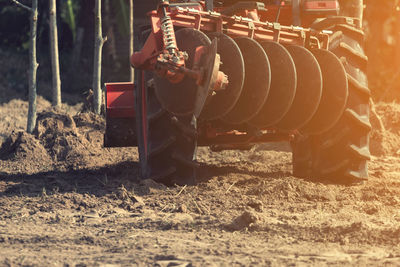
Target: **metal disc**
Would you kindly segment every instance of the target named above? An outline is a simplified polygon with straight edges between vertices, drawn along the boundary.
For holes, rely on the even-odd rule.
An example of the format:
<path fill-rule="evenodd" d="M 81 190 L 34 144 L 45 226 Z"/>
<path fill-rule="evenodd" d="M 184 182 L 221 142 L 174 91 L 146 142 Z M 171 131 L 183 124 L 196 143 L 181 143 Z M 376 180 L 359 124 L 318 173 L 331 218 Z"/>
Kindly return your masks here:
<path fill-rule="evenodd" d="M 182 115 L 190 115 L 194 113 L 196 95 L 198 87 L 195 80 L 189 77 L 185 77 L 180 83 L 170 83 L 167 79 L 154 75 L 155 89 L 156 95 L 163 108 L 175 115 L 181 116 Z M 185 66 L 187 68 L 192 69 L 196 46 L 207 46 L 211 44 L 210 39 L 203 33 L 197 30 L 190 28 L 184 28 L 175 32 L 177 44 L 180 51 L 188 52 L 187 53 L 189 57 Z"/>
<path fill-rule="evenodd" d="M 320 134 L 328 130 L 337 123 L 343 113 L 347 102 L 348 92 L 348 82 L 345 69 L 338 57 L 328 50 L 316 49 L 311 51 L 317 59 L 322 70 L 323 84 L 323 91 L 321 101 L 316 113 L 306 125 L 300 129 L 301 132 L 309 134 Z"/>
<path fill-rule="evenodd" d="M 220 56 L 217 52 L 217 41 L 218 40 L 214 39 L 211 44 L 211 45 L 206 48 L 206 52 L 203 53 L 201 57 L 200 64 L 199 62 L 200 69 L 203 69 L 203 80 L 202 84 L 197 87 L 197 91 L 195 100 L 194 115 L 198 119 L 202 111 L 207 100 L 211 95 L 218 79 L 219 70 L 221 61 L 220 60 Z"/>
<path fill-rule="evenodd" d="M 247 37 L 239 37 L 233 40 L 238 44 L 243 57 L 245 68 L 245 77 L 242 92 L 237 103 L 231 111 L 221 119 L 224 121 L 231 124 L 238 124 L 246 122 L 253 118 L 260 111 L 268 97 L 271 81 L 271 74 L 269 60 L 262 46 L 252 39 Z"/>
<path fill-rule="evenodd" d="M 205 105 L 201 114 L 200 118 L 204 120 L 211 120 L 220 118 L 228 113 L 234 107 L 238 100 L 242 91 L 245 76 L 244 61 L 242 55 L 238 46 L 232 38 L 222 33 L 212 33 L 208 35 L 211 39 L 217 38 L 217 52 L 220 56 L 220 59 L 222 63 L 219 70 L 223 72 L 228 76 L 229 84 L 224 90 L 217 91 L 215 95 L 210 96 L 207 100 L 207 104 Z"/>
<path fill-rule="evenodd" d="M 321 69 L 315 56 L 308 50 L 303 47 L 295 45 L 292 45 L 287 47 L 287 48 L 295 63 L 297 75 L 297 86 L 295 98 L 290 109 L 280 122 L 276 123 L 276 127 L 282 130 L 288 131 L 298 129 L 306 124 L 314 115 L 320 103 L 322 92 L 322 76 Z"/>
<path fill-rule="evenodd" d="M 281 120 L 289 110 L 293 102 L 296 93 L 297 79 L 295 64 L 291 56 L 285 47 L 276 42 L 262 42 L 261 45 L 265 51 L 269 59 L 271 66 L 271 88 L 266 102 L 261 110 L 249 123 L 259 127 L 267 127 L 275 124 Z"/>

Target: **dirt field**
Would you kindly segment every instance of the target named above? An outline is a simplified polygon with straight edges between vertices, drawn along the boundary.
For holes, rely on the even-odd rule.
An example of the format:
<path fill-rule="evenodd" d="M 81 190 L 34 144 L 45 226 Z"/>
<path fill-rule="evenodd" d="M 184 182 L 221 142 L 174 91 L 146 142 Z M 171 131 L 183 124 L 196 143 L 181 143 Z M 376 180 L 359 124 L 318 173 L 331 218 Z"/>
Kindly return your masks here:
<path fill-rule="evenodd" d="M 259 146 L 248 152 L 229 151 L 213 153 L 203 147 L 198 154 L 199 160 L 203 165 L 199 171 L 199 183 L 195 186 L 167 188 L 150 180 L 139 181 L 138 155 L 135 148 L 102 149 L 103 119 L 92 114 L 78 113 L 80 106 L 65 106 L 66 114 L 52 114 L 48 101 L 39 98 L 41 111 L 38 122 L 38 128 L 33 135 L 18 132 L 25 127 L 26 102 L 16 99 L 0 104 L 0 143 L 3 143 L 0 154 L 0 266 L 124 266 L 128 265 L 183 266 L 205 266 L 350 265 L 399 265 L 400 259 L 400 106 L 396 104 L 378 104 L 377 110 L 383 117 L 386 132 L 373 131 L 371 148 L 375 154 L 370 164 L 370 180 L 362 184 L 347 186 L 309 181 L 291 177 L 291 149 L 285 144 L 274 144 Z"/>

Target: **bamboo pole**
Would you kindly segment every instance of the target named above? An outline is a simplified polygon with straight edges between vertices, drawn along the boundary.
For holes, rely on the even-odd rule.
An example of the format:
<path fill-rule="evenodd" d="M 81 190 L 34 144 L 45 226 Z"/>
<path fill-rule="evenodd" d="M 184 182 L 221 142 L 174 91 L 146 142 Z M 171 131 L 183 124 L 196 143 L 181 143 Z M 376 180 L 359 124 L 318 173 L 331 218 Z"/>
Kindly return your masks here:
<path fill-rule="evenodd" d="M 36 47 L 37 31 L 38 9 L 38 0 L 32 0 L 31 20 L 30 33 L 31 34 L 30 41 L 30 46 L 29 50 L 30 58 L 29 84 L 29 101 L 28 116 L 27 129 L 28 133 L 32 133 L 36 125 L 37 109 L 36 111 L 37 105 L 37 80 L 36 82 L 38 64 L 37 62 Z"/>
<path fill-rule="evenodd" d="M 95 0 L 95 30 L 94 53 L 94 62 L 93 69 L 94 67 L 93 76 L 94 106 L 94 112 L 99 115 L 101 112 L 102 99 L 101 78 L 102 51 L 103 46 L 107 39 L 107 37 L 103 38 L 102 33 L 101 5 L 101 0 Z"/>
<path fill-rule="evenodd" d="M 50 49 L 52 69 L 52 105 L 56 107 L 61 107 L 61 87 L 60 72 L 59 61 L 58 38 L 57 26 L 56 15 L 56 0 L 49 0 L 49 15 L 50 37 Z"/>
<path fill-rule="evenodd" d="M 29 73 L 29 102 L 27 124 L 27 132 L 32 133 L 36 125 L 36 121 L 37 113 L 36 109 L 37 103 L 37 84 L 36 80 L 38 64 L 37 62 L 36 51 L 37 28 L 38 12 L 38 0 L 32 0 L 32 8 L 20 3 L 16 0 L 10 0 L 19 7 L 29 11 L 31 13 L 30 28 L 30 37 L 29 56 L 30 60 Z"/>

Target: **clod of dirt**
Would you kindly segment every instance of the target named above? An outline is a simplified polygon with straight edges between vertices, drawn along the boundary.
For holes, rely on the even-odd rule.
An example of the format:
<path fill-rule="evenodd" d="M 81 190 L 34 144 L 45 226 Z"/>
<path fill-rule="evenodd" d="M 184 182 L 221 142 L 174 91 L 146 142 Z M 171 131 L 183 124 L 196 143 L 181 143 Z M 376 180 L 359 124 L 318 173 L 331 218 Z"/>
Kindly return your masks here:
<path fill-rule="evenodd" d="M 3 142 L 1 156 L 0 154 L 0 168 L 4 168 L 15 173 L 27 172 L 28 173 L 34 173 L 53 170 L 61 171 L 89 169 L 107 162 L 114 162 L 122 159 L 133 158 L 137 156 L 137 152 L 127 149 L 112 150 L 103 148 L 103 135 L 105 127 L 105 121 L 103 117 L 92 113 L 79 113 L 73 117 L 68 113 L 49 108 L 48 110 L 38 113 L 36 127 L 33 135 L 22 134 L 19 138 L 17 133 L 9 136 L 0 133 L 0 135 L 9 137 L 7 142 Z M 9 161 L 14 158 L 16 160 L 12 162 Z M 5 159 L 2 163 L 1 159 Z"/>
<path fill-rule="evenodd" d="M 370 147 L 371 153 L 376 156 L 399 156 L 400 154 L 400 105 L 396 103 L 379 103 L 375 106 L 377 114 L 381 117 L 381 119 L 384 126 L 383 130 L 373 126 L 373 128 L 370 137 L 371 142 Z"/>
<path fill-rule="evenodd" d="M 96 208 L 99 204 L 94 195 L 84 194 L 82 195 L 69 193 L 65 198 L 64 202 L 67 203 L 64 205 L 69 205 L 79 210 L 93 209 Z"/>
<path fill-rule="evenodd" d="M 255 199 L 254 199 L 250 201 L 247 205 L 252 208 L 258 212 L 262 212 L 263 210 L 263 205 L 262 201 Z"/>
<path fill-rule="evenodd" d="M 99 218 L 100 216 L 98 212 L 94 210 L 91 210 L 85 214 L 84 213 L 84 217 L 91 218 Z"/>
<path fill-rule="evenodd" d="M 104 118 L 100 116 L 93 113 L 80 113 L 76 115 L 73 118 L 75 122 L 77 127 L 88 127 L 93 128 L 98 130 L 102 130 L 104 128 L 105 124 Z"/>
<path fill-rule="evenodd" d="M 75 135 L 77 135 L 77 131 L 75 122 L 71 115 L 51 112 L 43 112 L 38 114 L 36 127 L 35 130 L 35 134 L 39 139 L 50 134 L 54 132 L 70 132 Z"/>
<path fill-rule="evenodd" d="M 254 211 L 248 210 L 241 215 L 235 218 L 231 223 L 226 226 L 227 229 L 233 231 L 237 231 L 250 227 L 260 221 L 260 218 Z"/>
<path fill-rule="evenodd" d="M 140 193 L 145 194 L 157 194 L 158 192 L 166 189 L 166 186 L 160 183 L 158 183 L 151 179 L 143 179 L 145 180 L 141 180 L 140 183 L 141 188 L 139 189 Z"/>
<path fill-rule="evenodd" d="M 140 205 L 144 205 L 145 204 L 142 198 L 138 196 L 137 196 L 132 192 L 128 191 L 122 184 L 117 190 L 115 194 L 117 199 L 124 200 L 122 201 L 127 201 L 132 203 L 136 203 Z"/>
<path fill-rule="evenodd" d="M 400 136 L 399 134 L 395 134 L 389 131 L 372 131 L 370 136 L 371 140 L 370 149 L 372 154 L 376 156 L 399 156 L 400 154 Z"/>
<path fill-rule="evenodd" d="M 178 207 L 177 212 L 186 213 L 188 212 L 188 209 L 186 205 L 184 204 L 182 204 Z"/>
<path fill-rule="evenodd" d="M 171 267 L 175 266 L 180 267 L 191 267 L 193 266 L 190 262 L 177 260 L 165 260 L 163 261 L 158 261 L 155 263 L 155 267 Z"/>
<path fill-rule="evenodd" d="M 180 230 L 178 229 L 183 229 L 187 226 L 194 223 L 194 220 L 192 216 L 186 213 L 172 213 L 167 215 L 159 222 L 163 230 L 175 229 Z"/>
<path fill-rule="evenodd" d="M 62 169 L 76 169 L 85 168 L 93 164 L 93 156 L 103 154 L 104 150 L 102 144 L 104 125 L 104 119 L 98 115 L 85 113 L 81 113 L 73 117 L 71 115 L 53 110 L 50 112 L 42 112 L 38 114 L 37 125 L 34 132 L 37 139 L 41 142 L 58 166 Z"/>
<path fill-rule="evenodd" d="M 400 104 L 395 102 L 389 103 L 384 103 L 382 102 L 377 104 L 376 109 L 378 114 L 380 115 L 387 130 L 390 130 L 395 133 L 400 133 Z"/>
<path fill-rule="evenodd" d="M 13 132 L 6 140 L 2 145 L 0 149 L 0 160 L 11 160 L 16 161 L 23 160 L 27 162 L 33 163 L 44 164 L 51 164 L 52 160 L 46 150 L 40 142 L 32 135 L 22 131 L 20 132 Z"/>
<path fill-rule="evenodd" d="M 183 267 L 192 267 L 192 266 L 191 262 L 182 260 L 177 257 L 173 255 L 156 255 L 155 258 L 156 262 L 154 266 L 157 267 L 170 267 L 174 266 Z"/>
<path fill-rule="evenodd" d="M 90 146 L 88 140 L 83 137 L 78 133 L 74 119 L 70 115 L 50 112 L 43 112 L 38 114 L 37 125 L 34 132 L 36 136 L 43 144 L 55 161 L 67 161 L 70 159 L 77 159 L 82 153 L 84 154 Z"/>

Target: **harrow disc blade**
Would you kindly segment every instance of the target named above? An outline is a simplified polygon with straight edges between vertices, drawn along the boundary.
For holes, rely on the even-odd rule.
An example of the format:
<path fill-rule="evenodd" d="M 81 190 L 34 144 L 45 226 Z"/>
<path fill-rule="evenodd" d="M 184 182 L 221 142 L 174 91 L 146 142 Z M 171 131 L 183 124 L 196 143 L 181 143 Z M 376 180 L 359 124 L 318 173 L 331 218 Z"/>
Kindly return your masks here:
<path fill-rule="evenodd" d="M 348 92 L 348 82 L 345 69 L 338 57 L 328 50 L 316 49 L 311 51 L 317 59 L 322 70 L 323 84 L 323 91 L 321 101 L 316 113 L 306 125 L 300 129 L 301 132 L 309 134 L 319 134 L 328 130 L 337 123 L 343 113 L 347 102 Z"/>
<path fill-rule="evenodd" d="M 235 39 L 235 41 L 239 47 L 244 59 L 245 71 L 245 77 L 242 92 L 236 104 L 230 112 L 221 119 L 225 122 L 232 124 L 238 124 L 246 122 L 253 118 L 260 111 L 268 97 L 271 81 L 271 77 L 270 64 L 267 56 L 262 46 L 252 39 L 247 37 L 239 37 Z"/>
<path fill-rule="evenodd" d="M 229 84 L 224 90 L 217 91 L 215 95 L 209 96 L 201 114 L 200 118 L 204 120 L 211 120 L 220 118 L 228 113 L 234 106 L 237 102 L 242 91 L 245 76 L 244 61 L 242 55 L 238 46 L 233 39 L 226 35 L 221 33 L 212 33 L 208 35 L 211 39 L 217 38 L 217 52 L 220 56 L 221 64 L 220 70 L 228 76 Z"/>
<path fill-rule="evenodd" d="M 305 125 L 314 115 L 320 103 L 322 92 L 322 76 L 321 69 L 315 56 L 308 50 L 303 47 L 295 45 L 292 45 L 287 47 L 287 48 L 293 59 L 296 67 L 297 77 L 297 88 L 295 97 L 292 106 L 280 122 L 277 123 L 277 128 L 286 131 L 295 130 Z"/>
<path fill-rule="evenodd" d="M 249 123 L 258 127 L 266 127 L 274 125 L 282 119 L 289 110 L 293 102 L 296 93 L 297 79 L 296 70 L 294 62 L 291 56 L 285 47 L 276 42 L 263 42 L 261 45 L 265 51 L 270 61 L 271 67 L 271 88 L 266 102 L 261 110 Z"/>
<path fill-rule="evenodd" d="M 170 83 L 167 79 L 154 75 L 155 89 L 156 95 L 163 108 L 175 115 L 181 116 L 182 115 L 192 115 L 194 112 L 196 96 L 198 88 L 195 80 L 189 77 L 185 77 L 180 83 Z M 184 28 L 175 32 L 177 44 L 180 50 L 188 53 L 189 59 L 185 62 L 187 68 L 192 69 L 193 67 L 196 46 L 207 46 L 211 44 L 210 40 L 203 32 L 190 28 Z"/>

